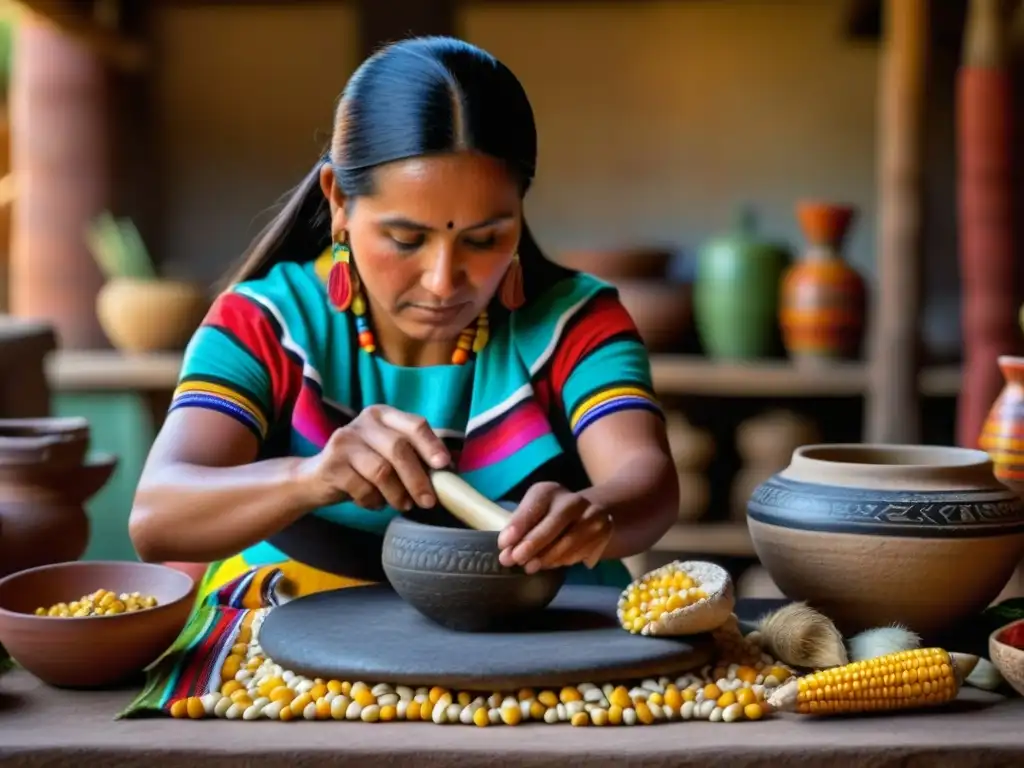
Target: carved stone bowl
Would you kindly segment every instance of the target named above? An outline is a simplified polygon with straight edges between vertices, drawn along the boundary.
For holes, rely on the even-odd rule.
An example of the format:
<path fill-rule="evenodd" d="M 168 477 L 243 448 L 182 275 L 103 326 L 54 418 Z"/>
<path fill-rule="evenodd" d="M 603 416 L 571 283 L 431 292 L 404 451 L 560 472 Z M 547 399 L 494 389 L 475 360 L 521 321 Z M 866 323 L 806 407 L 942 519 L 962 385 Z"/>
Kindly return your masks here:
<path fill-rule="evenodd" d="M 837 444 L 804 446 L 796 450 L 788 467 L 756 488 L 747 505 L 748 525 L 756 554 L 780 590 L 790 599 L 807 601 L 832 619 L 844 634 L 896 623 L 931 638 L 984 609 L 1002 591 L 1024 554 L 1024 502 L 994 478 L 991 459 L 984 452 L 956 447 Z"/>
<path fill-rule="evenodd" d="M 400 597 L 422 614 L 438 624 L 457 631 L 476 632 L 502 629 L 526 614 L 543 609 L 554 599 L 567 577 L 565 569 L 545 570 L 530 575 L 520 568 L 507 568 L 498 561 L 497 533 L 424 524 L 399 515 L 389 525 L 383 542 L 382 565 L 388 580 Z"/>

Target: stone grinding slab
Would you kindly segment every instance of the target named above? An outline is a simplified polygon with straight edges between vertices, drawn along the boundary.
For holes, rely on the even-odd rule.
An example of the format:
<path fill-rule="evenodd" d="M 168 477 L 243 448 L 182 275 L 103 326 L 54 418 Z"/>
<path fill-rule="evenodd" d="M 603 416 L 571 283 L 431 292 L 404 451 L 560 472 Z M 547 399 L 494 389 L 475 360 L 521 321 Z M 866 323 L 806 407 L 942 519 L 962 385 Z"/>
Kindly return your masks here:
<path fill-rule="evenodd" d="M 435 685 L 468 690 L 505 690 L 523 687 L 560 686 L 589 681 L 600 683 L 680 674 L 709 662 L 715 649 L 709 635 L 680 638 L 653 638 L 629 634 L 619 626 L 614 612 L 620 590 L 610 587 L 565 585 L 546 610 L 537 613 L 515 631 L 467 633 L 448 630 L 423 617 L 385 584 L 324 592 L 300 598 L 273 609 L 262 624 L 259 637 L 265 654 L 286 669 L 310 677 L 416 686 Z"/>

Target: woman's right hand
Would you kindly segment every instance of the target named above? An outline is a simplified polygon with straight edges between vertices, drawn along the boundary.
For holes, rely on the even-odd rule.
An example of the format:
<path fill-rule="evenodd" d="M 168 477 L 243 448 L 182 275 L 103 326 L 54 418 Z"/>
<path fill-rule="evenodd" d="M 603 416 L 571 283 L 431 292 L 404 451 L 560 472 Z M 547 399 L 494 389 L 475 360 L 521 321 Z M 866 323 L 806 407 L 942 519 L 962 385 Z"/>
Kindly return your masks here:
<path fill-rule="evenodd" d="M 427 508 L 433 507 L 436 500 L 426 466 L 441 469 L 450 465 L 451 457 L 446 447 L 424 418 L 383 405 L 373 405 L 361 411 L 353 421 L 333 433 L 320 453 L 303 461 L 306 465 L 304 475 L 315 487 L 314 493 L 324 506 L 350 499 L 363 508 L 380 509 L 386 504 L 400 511 L 407 511 L 416 506 Z"/>

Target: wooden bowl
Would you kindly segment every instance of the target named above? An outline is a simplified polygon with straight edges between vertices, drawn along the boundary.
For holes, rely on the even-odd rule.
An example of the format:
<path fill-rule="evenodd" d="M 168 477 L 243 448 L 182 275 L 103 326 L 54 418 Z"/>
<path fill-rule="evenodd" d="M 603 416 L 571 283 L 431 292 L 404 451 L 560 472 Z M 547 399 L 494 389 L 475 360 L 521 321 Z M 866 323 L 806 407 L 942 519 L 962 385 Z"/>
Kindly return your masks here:
<path fill-rule="evenodd" d="M 97 297 L 97 319 L 111 343 L 119 350 L 132 353 L 140 353 L 183 349 L 202 320 L 210 302 L 204 287 L 193 283 L 171 280 L 121 279 L 109 280 L 101 289 Z"/>
<path fill-rule="evenodd" d="M 422 614 L 439 625 L 459 631 L 476 632 L 505 628 L 518 617 L 545 608 L 556 596 L 566 577 L 566 569 L 543 570 L 530 575 L 520 568 L 507 568 L 498 559 L 497 532 L 428 525 L 400 516 L 393 519 L 386 531 L 383 545 L 382 564 L 388 580 L 400 597 Z"/>
<path fill-rule="evenodd" d="M 666 250 L 651 248 L 634 248 L 636 249 L 576 250 L 566 250 L 552 256 L 553 260 L 564 267 L 589 274 L 610 281 L 621 279 L 665 279 L 673 253 Z"/>
<path fill-rule="evenodd" d="M 1002 627 L 991 634 L 988 641 L 989 657 L 1002 676 L 1020 696 L 1024 696 L 1024 650 L 1015 647 L 1002 642 L 1001 638 L 1007 630 L 1020 625 L 1024 625 L 1024 618 L 1010 623 Z"/>
<path fill-rule="evenodd" d="M 691 284 L 660 281 L 627 280 L 615 282 L 621 302 L 632 318 L 648 350 L 652 352 L 665 352 L 673 350 L 681 344 L 692 321 L 692 288 Z"/>
<path fill-rule="evenodd" d="M 185 573 L 161 565 L 126 561 L 86 561 L 54 564 L 20 571 L 0 580 L 0 642 L 16 662 L 47 684 L 70 688 L 97 688 L 124 682 L 150 665 L 172 644 L 184 627 L 193 604 L 195 581 Z M 36 608 L 74 600 L 100 589 L 122 592 L 138 592 L 156 597 L 158 604 L 155 608 L 111 616 L 65 618 L 33 615 Z"/>

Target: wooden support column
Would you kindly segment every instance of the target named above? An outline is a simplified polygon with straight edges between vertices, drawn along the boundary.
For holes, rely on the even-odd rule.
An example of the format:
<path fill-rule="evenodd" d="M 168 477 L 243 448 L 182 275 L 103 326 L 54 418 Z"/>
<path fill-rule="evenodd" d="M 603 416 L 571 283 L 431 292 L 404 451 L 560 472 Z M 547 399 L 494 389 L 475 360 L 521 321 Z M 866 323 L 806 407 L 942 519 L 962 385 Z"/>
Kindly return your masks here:
<path fill-rule="evenodd" d="M 431 35 L 456 35 L 457 0 L 373 0 L 358 0 L 362 56 L 369 56 L 383 44 L 412 36 Z"/>
<path fill-rule="evenodd" d="M 103 59 L 86 42 L 61 30 L 52 22 L 26 12 L 15 39 L 12 79 L 10 87 L 12 171 L 17 181 L 17 202 L 13 209 L 9 280 L 11 313 L 19 317 L 49 321 L 55 326 L 62 348 L 92 348 L 109 346 L 96 318 L 95 299 L 102 282 L 101 274 L 86 246 L 83 234 L 88 223 L 111 204 L 112 178 L 110 123 L 108 108 L 108 73 Z"/>
<path fill-rule="evenodd" d="M 957 78 L 957 136 L 959 167 L 958 186 L 963 343 L 962 388 L 958 399 L 957 444 L 976 449 L 985 419 L 1004 382 L 996 361 L 1000 355 L 1017 355 L 1022 351 L 1021 332 L 1018 322 L 1020 273 L 1014 248 L 1012 90 L 1003 13 L 1005 0 L 970 0 L 961 65 Z"/>
<path fill-rule="evenodd" d="M 878 115 L 878 198 L 877 287 L 874 303 L 865 432 L 868 442 L 915 443 L 921 439 L 921 418 L 917 377 L 920 366 L 919 320 L 921 301 L 923 207 L 922 198 L 923 132 L 929 32 L 929 0 L 886 0 L 883 12 L 883 46 L 880 67 Z"/>

